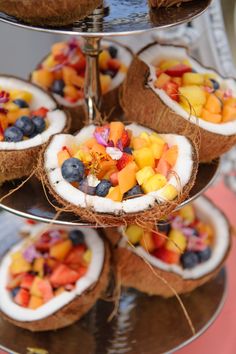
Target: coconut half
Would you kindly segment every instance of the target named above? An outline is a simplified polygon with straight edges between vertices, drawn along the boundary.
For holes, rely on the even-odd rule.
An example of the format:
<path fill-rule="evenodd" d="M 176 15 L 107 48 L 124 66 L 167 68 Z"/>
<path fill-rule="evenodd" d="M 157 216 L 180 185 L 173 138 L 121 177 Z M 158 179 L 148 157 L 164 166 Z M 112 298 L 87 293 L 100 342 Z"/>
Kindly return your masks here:
<path fill-rule="evenodd" d="M 108 117 L 116 108 L 116 110 L 120 108 L 119 94 L 121 86 L 126 76 L 126 71 L 120 69 L 117 74 L 112 80 L 111 86 L 108 92 L 103 95 L 102 102 L 102 109 Z M 86 112 L 84 108 L 85 103 L 84 99 L 80 99 L 74 103 L 69 102 L 61 96 L 57 94 L 51 92 L 58 103 L 59 104 L 70 112 L 72 117 L 72 121 L 71 132 L 76 132 L 83 127 L 87 120 Z M 128 69 L 133 59 L 133 54 L 131 50 L 127 47 L 115 41 L 107 40 L 101 40 L 101 47 L 105 49 L 111 46 L 115 46 L 118 50 L 117 58 L 124 64 L 127 69 Z M 42 64 L 45 59 L 44 57 L 36 67 L 39 68 Z M 32 80 L 32 72 L 29 78 L 29 80 L 36 84 L 38 83 Z"/>
<path fill-rule="evenodd" d="M 0 11 L 24 21 L 25 22 L 34 25 L 45 26 L 64 26 L 69 25 L 78 20 L 81 19 L 90 14 L 99 6 L 102 4 L 102 0 L 41 0 L 36 7 L 35 1 L 31 0 L 0 0 Z"/>
<path fill-rule="evenodd" d="M 155 8 L 164 7 L 168 7 L 176 5 L 178 6 L 182 4 L 181 3 L 192 1 L 193 0 L 148 0 L 149 4 L 150 7 Z"/>
<path fill-rule="evenodd" d="M 166 185 L 157 191 L 146 194 L 140 197 L 125 200 L 121 202 L 115 202 L 110 199 L 96 196 L 87 195 L 74 187 L 62 177 L 61 170 L 58 164 L 57 153 L 65 146 L 79 145 L 92 137 L 95 129 L 95 125 L 89 125 L 81 130 L 76 136 L 61 134 L 54 137 L 45 149 L 40 162 L 41 176 L 42 181 L 59 203 L 68 208 L 86 220 L 97 223 L 101 225 L 120 225 L 127 222 L 134 223 L 141 217 L 147 221 L 149 219 L 158 219 L 163 215 L 173 210 L 179 203 L 185 199 L 194 183 L 198 165 L 196 152 L 195 148 L 188 139 L 183 136 L 168 134 L 160 136 L 171 146 L 177 145 L 179 151 L 177 161 L 173 169 L 177 176 L 171 176 Z M 143 132 L 152 133 L 150 129 L 134 123 L 126 126 L 127 129 L 131 130 L 134 136 Z M 180 194 L 175 200 L 171 201 L 167 199 L 167 190 L 169 185 L 173 185 Z"/>
<path fill-rule="evenodd" d="M 30 110 L 35 110 L 41 107 L 45 107 L 49 110 L 46 117 L 49 126 L 41 133 L 32 138 L 18 142 L 10 142 L 0 141 L 0 183 L 30 175 L 34 168 L 36 167 L 39 153 L 41 149 L 49 140 L 55 134 L 68 131 L 70 124 L 70 114 L 59 109 L 57 104 L 53 97 L 35 85 L 21 79 L 13 77 L 4 76 L 0 75 L 0 88 L 7 90 L 21 90 L 30 92 L 33 96 L 30 106 Z"/>
<path fill-rule="evenodd" d="M 202 285 L 208 281 L 217 274 L 223 265 L 229 253 L 231 245 L 231 239 L 230 228 L 226 217 L 208 198 L 201 196 L 193 204 L 198 218 L 204 222 L 209 223 L 212 227 L 214 231 L 214 241 L 211 258 L 207 261 L 198 265 L 192 269 L 183 269 L 180 265 L 168 264 L 147 253 L 141 246 L 135 248 L 129 246 L 123 229 L 119 229 L 106 230 L 109 239 L 113 238 L 117 240 L 119 234 L 123 236 L 114 252 L 115 266 L 117 274 L 120 279 L 123 286 L 128 287 L 132 287 L 151 295 L 160 295 L 166 297 L 175 296 L 171 290 L 159 277 L 163 278 L 166 281 L 174 288 L 176 292 L 180 294 L 189 292 Z M 144 259 L 152 266 L 156 274 L 153 273 L 148 265 L 144 261 Z"/>
<path fill-rule="evenodd" d="M 190 138 L 194 137 L 197 128 L 199 128 L 200 134 L 200 148 L 199 157 L 201 162 L 208 162 L 228 151 L 232 146 L 236 144 L 236 119 L 226 123 L 217 124 L 211 123 L 192 115 L 191 116 L 176 102 L 167 95 L 164 90 L 156 88 L 154 84 L 156 77 L 156 70 L 155 65 L 164 59 L 175 58 L 181 60 L 188 59 L 193 69 L 200 73 L 215 73 L 218 82 L 225 85 L 228 89 L 232 90 L 233 95 L 236 96 L 236 80 L 229 78 L 225 78 L 212 69 L 205 67 L 189 55 L 186 48 L 172 45 L 161 45 L 155 42 L 142 49 L 132 63 L 128 72 L 126 80 L 123 87 L 122 98 L 122 106 L 125 112 L 127 119 L 132 119 L 136 117 L 137 122 L 141 124 L 146 124 L 162 133 L 170 133 L 185 134 Z"/>
<path fill-rule="evenodd" d="M 96 231 L 92 229 L 83 229 L 77 228 L 84 233 L 86 246 L 92 251 L 92 258 L 85 275 L 79 279 L 76 283 L 75 289 L 69 292 L 65 291 L 47 302 L 43 305 L 35 310 L 21 307 L 12 300 L 10 292 L 6 289 L 9 277 L 9 269 L 11 262 L 11 254 L 22 249 L 26 241 L 24 240 L 12 248 L 4 257 L 0 265 L 0 275 L 1 279 L 0 290 L 0 307 L 1 315 L 7 320 L 17 326 L 33 331 L 40 331 L 53 330 L 68 326 L 80 319 L 95 303 L 106 288 L 108 284 L 110 268 L 110 253 L 108 245 L 101 239 Z M 39 224 L 32 228 L 32 232 L 30 237 L 32 240 L 36 239 L 49 229 L 43 224 Z M 73 227 L 50 226 L 50 230 L 63 230 L 68 231 L 76 229 Z"/>

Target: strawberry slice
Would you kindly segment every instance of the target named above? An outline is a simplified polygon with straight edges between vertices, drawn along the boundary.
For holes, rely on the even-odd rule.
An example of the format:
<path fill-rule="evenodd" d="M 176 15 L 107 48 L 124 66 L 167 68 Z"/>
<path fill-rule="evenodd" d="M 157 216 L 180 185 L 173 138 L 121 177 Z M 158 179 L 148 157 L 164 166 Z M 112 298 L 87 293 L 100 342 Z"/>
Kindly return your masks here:
<path fill-rule="evenodd" d="M 116 72 L 120 69 L 121 65 L 120 61 L 117 59 L 111 58 L 113 59 L 109 59 L 107 63 L 108 67 L 108 69 L 112 70 L 112 71 Z"/>
<path fill-rule="evenodd" d="M 121 137 L 121 141 L 123 148 L 128 147 L 130 144 L 130 140 L 129 133 L 125 130 L 124 130 Z"/>
<path fill-rule="evenodd" d="M 38 288 L 39 290 L 42 294 L 44 302 L 48 302 L 50 300 L 54 297 L 53 292 L 52 286 L 51 285 L 48 279 L 42 279 L 38 284 Z"/>
<path fill-rule="evenodd" d="M 177 83 L 173 82 L 170 82 L 166 83 L 163 87 L 163 89 L 167 94 L 170 98 L 178 102 L 179 102 L 179 85 Z"/>
<path fill-rule="evenodd" d="M 166 240 L 166 235 L 163 234 L 163 235 L 160 233 L 156 231 L 155 233 L 154 230 L 152 233 L 152 237 L 156 248 L 160 248 L 165 244 Z"/>
<path fill-rule="evenodd" d="M 28 290 L 21 288 L 15 297 L 14 300 L 17 304 L 23 307 L 28 307 L 28 306 L 30 299 L 30 294 Z"/>
<path fill-rule="evenodd" d="M 162 157 L 158 162 L 155 169 L 156 173 L 162 174 L 163 176 L 167 177 L 171 169 L 171 167 L 167 161 Z"/>
<path fill-rule="evenodd" d="M 34 116 L 39 116 L 43 118 L 45 118 L 49 110 L 47 108 L 43 107 L 40 108 L 36 110 L 31 112 L 31 116 L 33 117 Z"/>
<path fill-rule="evenodd" d="M 162 248 L 159 248 L 153 252 L 153 255 L 161 260 L 166 263 L 171 264 L 175 264 L 179 263 L 180 256 L 181 255 L 177 253 L 166 249 L 165 247 L 160 247 Z"/>
<path fill-rule="evenodd" d="M 177 65 L 172 67 L 166 70 L 165 71 L 166 74 L 172 77 L 182 77 L 185 73 L 192 72 L 192 68 L 184 64 L 179 64 Z"/>
<path fill-rule="evenodd" d="M 118 160 L 117 164 L 117 168 L 119 171 L 126 167 L 128 164 L 134 160 L 134 157 L 132 155 L 125 153 L 124 152 L 120 160 Z"/>
<path fill-rule="evenodd" d="M 31 287 L 33 283 L 35 276 L 31 274 L 26 273 L 23 277 L 23 278 L 20 285 L 22 286 L 20 287 L 28 290 L 30 290 Z"/>
<path fill-rule="evenodd" d="M 71 269 L 67 266 L 63 264 L 60 264 L 53 272 L 49 279 L 53 287 L 65 286 L 65 285 L 69 284 L 74 283 L 80 278 L 80 274 L 77 272 Z"/>
<path fill-rule="evenodd" d="M 82 261 L 84 252 L 85 252 L 85 245 L 79 245 L 77 246 L 76 246 L 71 250 L 67 256 L 64 261 L 65 264 L 69 265 L 74 264 L 78 266 L 79 265 L 83 263 Z"/>
<path fill-rule="evenodd" d="M 115 172 L 111 174 L 110 177 L 110 182 L 111 182 L 113 187 L 117 186 L 119 182 L 118 181 L 118 172 Z"/>

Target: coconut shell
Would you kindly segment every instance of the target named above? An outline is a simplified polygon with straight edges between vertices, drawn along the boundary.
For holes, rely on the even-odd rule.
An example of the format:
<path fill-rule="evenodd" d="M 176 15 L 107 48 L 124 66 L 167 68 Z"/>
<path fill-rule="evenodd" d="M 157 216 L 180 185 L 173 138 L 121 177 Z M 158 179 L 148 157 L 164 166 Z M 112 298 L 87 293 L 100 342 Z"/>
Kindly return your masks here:
<path fill-rule="evenodd" d="M 162 204 L 157 204 L 149 209 L 138 213 L 124 213 L 119 215 L 104 213 L 99 213 L 89 208 L 83 208 L 70 203 L 57 194 L 55 190 L 52 188 L 44 169 L 44 153 L 50 143 L 50 141 L 42 152 L 41 152 L 37 169 L 37 176 L 53 197 L 63 208 L 55 206 L 56 209 L 63 211 L 68 211 L 80 216 L 82 220 L 85 220 L 96 224 L 96 226 L 120 226 L 126 224 L 135 224 L 144 225 L 151 224 L 169 214 L 188 197 L 189 193 L 195 182 L 198 168 L 198 155 L 195 143 L 192 144 L 193 152 L 193 167 L 191 176 L 188 182 L 181 191 L 175 200 L 166 202 Z"/>
<path fill-rule="evenodd" d="M 191 0 L 148 0 L 149 4 L 150 7 L 154 8 L 158 7 L 156 8 L 163 7 L 168 7 L 176 5 L 178 6 L 182 4 L 180 3 L 186 2 L 193 1 Z"/>
<path fill-rule="evenodd" d="M 127 77 L 123 85 L 121 97 L 121 104 L 127 120 L 134 120 L 141 125 L 145 125 L 161 133 L 171 133 L 182 134 L 191 139 L 195 136 L 197 131 L 200 133 L 200 143 L 199 158 L 200 162 L 209 162 L 231 149 L 236 143 L 236 135 L 226 136 L 219 134 L 210 132 L 186 120 L 169 108 L 160 98 L 147 84 L 150 73 L 148 66 L 136 56 L 131 65 L 128 71 Z M 143 49 L 140 53 L 144 51 L 154 44 L 153 43 Z"/>
<path fill-rule="evenodd" d="M 40 152 L 47 144 L 47 143 L 31 148 L 20 150 L 0 150 L 0 184 L 5 182 L 24 177 L 28 176 L 36 169 Z M 70 130 L 71 118 L 69 112 L 66 112 L 67 116 L 67 124 L 62 132 L 66 133 Z"/>
<path fill-rule="evenodd" d="M 36 5 L 34 0 L 0 0 L 0 11 L 24 21 L 25 22 L 34 25 L 45 26 L 62 26 L 69 25 L 76 21 L 81 19 L 90 14 L 99 6 L 102 4 L 102 0 L 40 0 Z"/>
<path fill-rule="evenodd" d="M 162 277 L 178 294 L 182 294 L 190 292 L 209 281 L 211 279 L 215 277 L 223 266 L 229 253 L 231 246 L 231 240 L 230 240 L 227 251 L 222 261 L 217 268 L 213 271 L 198 279 L 184 279 L 179 275 L 173 272 L 165 271 L 155 267 L 151 266 L 156 274 L 153 273 L 149 266 L 145 263 L 143 259 L 127 248 L 120 247 L 114 248 L 113 252 L 114 268 L 117 276 L 124 287 L 131 287 L 150 295 L 159 295 L 167 298 L 175 295 L 171 289 L 161 280 Z M 108 239 L 112 237 L 116 241 L 120 236 L 118 230 L 112 229 L 112 235 L 108 229 Z"/>
<path fill-rule="evenodd" d="M 72 301 L 62 308 L 55 313 L 43 319 L 35 321 L 29 322 L 25 322 L 17 321 L 13 319 L 1 312 L 1 316 L 6 320 L 19 327 L 27 329 L 34 332 L 53 330 L 69 326 L 70 325 L 77 321 L 90 310 L 106 289 L 108 285 L 109 281 L 110 265 L 110 252 L 109 247 L 107 243 L 105 243 L 105 255 L 103 269 L 101 273 L 100 277 L 97 283 L 92 287 L 86 291 L 80 296 L 78 296 Z"/>

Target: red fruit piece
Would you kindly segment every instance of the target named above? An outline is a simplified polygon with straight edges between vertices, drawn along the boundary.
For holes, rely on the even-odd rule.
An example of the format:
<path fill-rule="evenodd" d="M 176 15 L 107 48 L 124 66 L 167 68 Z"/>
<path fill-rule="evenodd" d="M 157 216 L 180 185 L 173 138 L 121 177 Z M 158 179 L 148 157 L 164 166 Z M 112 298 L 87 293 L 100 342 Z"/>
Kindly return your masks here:
<path fill-rule="evenodd" d="M 167 177 L 169 172 L 171 168 L 171 167 L 167 161 L 163 158 L 161 158 L 158 162 L 156 167 L 155 169 L 156 173 L 162 174 L 163 176 Z"/>
<path fill-rule="evenodd" d="M 22 273 L 18 275 L 11 279 L 7 285 L 7 289 L 10 290 L 14 289 L 15 288 L 20 286 L 22 280 L 26 273 Z"/>
<path fill-rule="evenodd" d="M 30 290 L 31 287 L 35 277 L 34 275 L 26 273 L 23 277 L 20 285 L 22 289 L 23 288 L 29 290 Z"/>
<path fill-rule="evenodd" d="M 124 152 L 120 160 L 118 160 L 117 164 L 117 168 L 119 171 L 126 167 L 128 164 L 134 160 L 134 157 L 132 155 L 125 153 Z"/>
<path fill-rule="evenodd" d="M 54 297 L 53 292 L 52 286 L 51 285 L 48 279 L 42 279 L 38 284 L 38 288 L 39 290 L 42 294 L 44 302 L 48 302 L 50 300 Z"/>
<path fill-rule="evenodd" d="M 118 184 L 118 172 L 115 172 L 111 174 L 110 178 L 110 182 L 111 182 L 113 187 L 117 186 Z"/>
<path fill-rule="evenodd" d="M 167 94 L 170 98 L 178 102 L 179 100 L 179 92 L 178 94 L 179 85 L 177 83 L 171 82 L 169 82 L 163 86 L 163 89 Z"/>
<path fill-rule="evenodd" d="M 31 112 L 31 116 L 33 117 L 34 116 L 39 116 L 43 118 L 45 118 L 49 110 L 47 108 L 43 107 L 42 107 L 37 110 Z"/>
<path fill-rule="evenodd" d="M 162 248 L 159 248 L 153 252 L 153 255 L 158 258 L 164 262 L 168 263 L 169 264 L 175 264 L 179 263 L 180 256 L 181 254 L 176 253 L 172 251 L 167 250 L 165 247 L 160 247 Z"/>
<path fill-rule="evenodd" d="M 34 225 L 38 223 L 37 222 L 33 220 L 29 219 L 28 220 L 27 218 L 26 223 L 30 225 Z"/>
<path fill-rule="evenodd" d="M 77 50 L 77 53 L 72 58 L 69 62 L 68 66 L 72 67 L 73 68 L 78 72 L 76 73 L 83 73 L 85 71 L 86 65 L 86 59 L 82 52 L 79 50 Z"/>
<path fill-rule="evenodd" d="M 28 307 L 28 306 L 30 299 L 30 294 L 28 290 L 21 288 L 15 297 L 14 300 L 17 304 L 23 307 Z"/>
<path fill-rule="evenodd" d="M 80 245 L 76 246 L 71 250 L 67 256 L 64 261 L 65 264 L 69 265 L 74 264 L 78 266 L 79 265 L 82 263 L 83 255 L 85 251 L 85 245 Z"/>
<path fill-rule="evenodd" d="M 156 231 L 155 233 L 154 230 L 152 233 L 152 237 L 156 248 L 161 248 L 165 243 L 167 239 L 166 235 L 160 233 Z"/>
<path fill-rule="evenodd" d="M 63 264 L 61 264 L 55 269 L 50 277 L 50 281 L 53 287 L 57 287 L 66 285 L 71 283 L 75 283 L 80 277 L 79 273 L 71 269 L 67 266 Z"/>
<path fill-rule="evenodd" d="M 181 77 L 185 74 L 184 73 L 192 72 L 192 68 L 184 64 L 179 64 L 175 66 L 166 70 L 165 71 L 166 74 L 172 77 Z"/>
<path fill-rule="evenodd" d="M 130 144 L 130 138 L 128 132 L 125 130 L 124 130 L 121 137 L 121 141 L 123 148 L 128 147 Z"/>
<path fill-rule="evenodd" d="M 117 72 L 120 68 L 121 64 L 119 60 L 117 59 L 109 59 L 107 65 L 108 63 L 108 69 L 113 70 L 111 71 Z"/>

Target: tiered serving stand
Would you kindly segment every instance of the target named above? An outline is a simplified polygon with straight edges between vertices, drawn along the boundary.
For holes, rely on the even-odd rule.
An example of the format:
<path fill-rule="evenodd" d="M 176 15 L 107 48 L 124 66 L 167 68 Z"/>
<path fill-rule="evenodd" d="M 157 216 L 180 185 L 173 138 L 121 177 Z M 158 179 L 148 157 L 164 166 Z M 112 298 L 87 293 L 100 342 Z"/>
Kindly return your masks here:
<path fill-rule="evenodd" d="M 113 307 L 112 303 L 99 301 L 92 311 L 78 323 L 66 329 L 55 332 L 33 334 L 13 326 L 0 320 L 0 344 L 11 352 L 25 353 L 27 347 L 45 347 L 50 354 L 69 353 L 103 354 L 108 353 L 148 353 L 153 354 L 174 351 L 188 343 L 204 332 L 214 320 L 222 308 L 225 298 L 226 276 L 223 270 L 215 279 L 188 295 L 182 296 L 183 300 L 196 329 L 196 335 L 193 336 L 178 303 L 175 298 L 166 300 L 158 297 L 149 297 L 132 290 L 122 292 L 118 314 L 109 324 L 107 319 Z M 87 66 L 85 78 L 85 87 L 86 107 L 90 123 L 94 119 L 96 109 L 101 106 L 101 95 L 98 65 L 98 58 L 101 38 L 107 36 L 136 35 L 154 29 L 161 29 L 189 21 L 203 13 L 210 4 L 211 0 L 196 0 L 177 7 L 154 10 L 150 10 L 145 0 L 132 0 L 110 0 L 104 2 L 103 6 L 95 11 L 92 15 L 68 27 L 58 28 L 51 28 L 30 26 L 4 14 L 0 13 L 0 21 L 20 27 L 44 32 L 84 37 L 84 50 L 87 60 Z M 31 178 L 24 186 L 3 200 L 0 207 L 19 216 L 49 223 L 94 227 L 95 225 L 85 222 L 71 213 L 61 213 L 57 218 L 55 211 L 48 202 L 40 184 L 35 178 Z M 200 164 L 196 182 L 189 198 L 180 207 L 196 198 L 206 190 L 212 182 L 217 173 L 220 160 L 216 160 L 209 164 Z M 6 183 L 0 189 L 0 199 L 22 182 Z M 3 220 L 7 214 L 3 212 L 0 216 Z"/>

